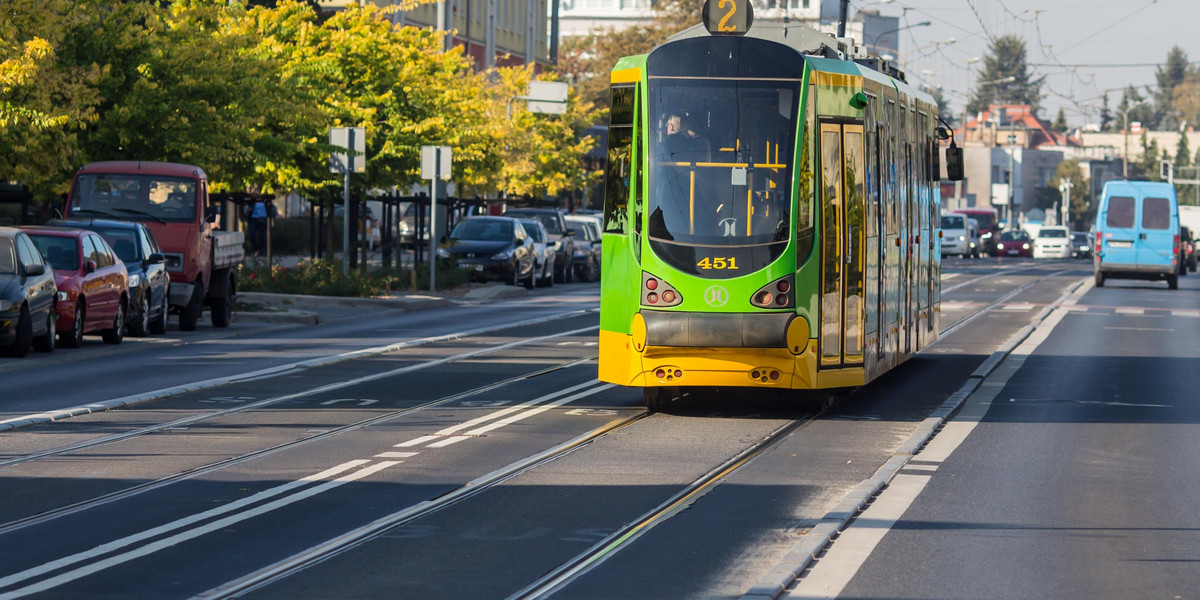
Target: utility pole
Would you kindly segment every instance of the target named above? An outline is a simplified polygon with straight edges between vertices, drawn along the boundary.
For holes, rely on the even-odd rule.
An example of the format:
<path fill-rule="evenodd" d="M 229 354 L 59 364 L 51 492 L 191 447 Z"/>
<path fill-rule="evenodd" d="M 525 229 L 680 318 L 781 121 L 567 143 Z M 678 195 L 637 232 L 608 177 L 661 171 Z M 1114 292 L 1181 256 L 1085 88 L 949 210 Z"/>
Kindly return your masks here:
<path fill-rule="evenodd" d="M 1069 227 L 1070 207 L 1070 197 L 1073 186 L 1073 182 L 1069 177 L 1060 182 L 1059 188 L 1063 195 L 1061 212 L 1062 218 L 1062 224 Z"/>

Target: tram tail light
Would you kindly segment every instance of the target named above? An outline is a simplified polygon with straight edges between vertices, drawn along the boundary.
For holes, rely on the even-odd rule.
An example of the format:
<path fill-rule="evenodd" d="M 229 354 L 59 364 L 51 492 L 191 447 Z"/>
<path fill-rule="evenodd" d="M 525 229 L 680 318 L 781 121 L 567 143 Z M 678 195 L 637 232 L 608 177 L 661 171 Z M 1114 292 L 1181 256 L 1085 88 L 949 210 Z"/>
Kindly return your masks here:
<path fill-rule="evenodd" d="M 794 275 L 789 275 L 784 277 L 758 289 L 751 297 L 751 304 L 756 307 L 763 308 L 790 308 L 795 306 L 794 297 Z"/>
<path fill-rule="evenodd" d="M 675 288 L 660 278 L 644 271 L 642 277 L 641 302 L 642 306 L 661 307 L 669 307 L 679 305 L 682 301 L 682 296 Z"/>

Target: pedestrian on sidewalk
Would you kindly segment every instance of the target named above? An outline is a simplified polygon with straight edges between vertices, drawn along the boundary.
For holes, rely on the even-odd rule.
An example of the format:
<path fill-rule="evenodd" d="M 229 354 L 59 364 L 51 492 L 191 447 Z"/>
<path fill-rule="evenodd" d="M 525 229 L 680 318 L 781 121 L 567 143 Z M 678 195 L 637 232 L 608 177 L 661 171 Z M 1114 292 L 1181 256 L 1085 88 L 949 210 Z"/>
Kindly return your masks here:
<path fill-rule="evenodd" d="M 278 214 L 273 202 L 260 198 L 255 200 L 249 211 L 249 231 L 252 248 L 257 255 L 266 250 L 266 244 L 267 230 L 273 220 Z"/>

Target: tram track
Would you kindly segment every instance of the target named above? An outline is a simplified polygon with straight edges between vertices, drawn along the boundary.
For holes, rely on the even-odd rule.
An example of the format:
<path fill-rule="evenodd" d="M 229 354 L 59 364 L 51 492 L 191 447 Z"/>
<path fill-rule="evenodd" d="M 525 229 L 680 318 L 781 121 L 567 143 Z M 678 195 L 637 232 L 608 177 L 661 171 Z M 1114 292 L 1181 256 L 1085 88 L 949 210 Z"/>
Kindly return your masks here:
<path fill-rule="evenodd" d="M 328 384 L 318 387 L 278 396 L 227 409 L 191 416 L 112 435 L 93 439 L 0 461 L 0 468 L 61 455 L 80 450 L 93 448 L 180 427 L 188 427 L 234 414 L 256 410 L 290 400 L 316 395 L 370 382 L 499 352 L 598 329 L 597 325 L 511 342 L 497 346 L 475 350 L 468 352 Z"/>
<path fill-rule="evenodd" d="M 1063 269 L 1036 278 L 1007 293 L 983 306 L 965 317 L 946 327 L 939 334 L 939 338 L 949 335 L 973 321 L 979 318 L 1043 281 L 1055 277 L 1061 276 L 1077 269 Z M 996 277 L 1006 273 L 996 273 L 956 285 L 954 289 L 991 277 Z"/>
<path fill-rule="evenodd" d="M 162 487 L 283 451 L 331 438 L 443 405 L 595 360 L 596 354 L 568 361 L 542 369 L 439 398 L 419 405 L 393 411 L 337 427 L 315 435 L 279 444 L 227 459 L 196 467 L 128 488 L 19 519 L 0 524 L 0 536 L 22 528 L 46 522 L 151 491 Z"/>
<path fill-rule="evenodd" d="M 403 510 L 234 581 L 197 596 L 206 600 L 237 598 L 263 588 L 386 534 L 390 530 L 405 525 L 466 498 L 483 492 L 525 472 L 564 456 L 577 449 L 653 414 L 644 411 L 625 420 L 614 422 L 561 446 L 533 456 L 513 466 L 471 482 L 450 493 Z M 820 416 L 823 411 L 787 423 L 681 488 L 665 500 L 510 596 L 507 600 L 530 600 L 549 597 L 655 528 L 685 510 L 728 478 L 779 443 Z M 944 329 L 940 335 L 946 336 L 994 308 L 1008 301 L 1047 279 L 1062 275 L 1071 270 L 1059 270 L 1036 278 L 1005 294 L 969 316 Z M 986 275 L 978 280 L 1011 274 L 1007 272 Z M 852 389 L 838 400 L 854 395 Z"/>

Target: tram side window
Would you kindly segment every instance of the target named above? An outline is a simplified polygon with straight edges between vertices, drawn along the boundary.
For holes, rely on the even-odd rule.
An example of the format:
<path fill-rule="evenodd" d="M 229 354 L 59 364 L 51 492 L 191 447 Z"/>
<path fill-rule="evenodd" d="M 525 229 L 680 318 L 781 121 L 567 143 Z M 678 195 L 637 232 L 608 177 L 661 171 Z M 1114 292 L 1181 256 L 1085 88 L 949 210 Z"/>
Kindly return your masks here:
<path fill-rule="evenodd" d="M 636 94 L 634 86 L 613 86 L 611 117 L 606 159 L 604 218 L 604 232 L 609 233 L 626 233 L 629 218 L 628 211 L 628 203 L 630 191 L 631 153 Z"/>
<path fill-rule="evenodd" d="M 816 126 L 815 109 L 815 86 L 810 85 L 806 97 L 802 144 L 798 175 L 799 181 L 796 215 L 797 244 L 796 253 L 797 266 L 806 261 L 812 250 L 814 233 L 813 212 L 814 185 L 815 177 L 814 162 L 816 138 L 813 132 Z"/>

